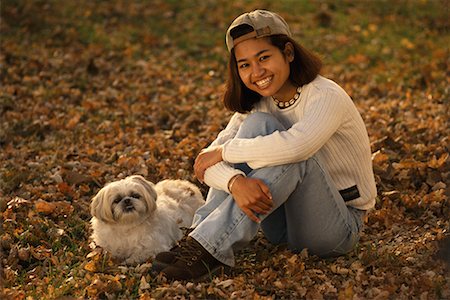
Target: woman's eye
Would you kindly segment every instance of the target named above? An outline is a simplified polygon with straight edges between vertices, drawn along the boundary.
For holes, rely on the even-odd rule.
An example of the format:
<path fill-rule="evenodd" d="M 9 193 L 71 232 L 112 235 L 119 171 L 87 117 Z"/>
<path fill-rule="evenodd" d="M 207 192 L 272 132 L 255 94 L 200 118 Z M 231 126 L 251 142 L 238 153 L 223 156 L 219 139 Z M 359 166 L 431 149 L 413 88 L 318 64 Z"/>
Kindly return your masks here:
<path fill-rule="evenodd" d="M 260 56 L 260 61 L 264 61 L 268 59 L 270 56 L 262 56 L 261 58 Z"/>
<path fill-rule="evenodd" d="M 247 68 L 249 65 L 247 63 L 239 65 L 239 68 L 242 69 Z"/>

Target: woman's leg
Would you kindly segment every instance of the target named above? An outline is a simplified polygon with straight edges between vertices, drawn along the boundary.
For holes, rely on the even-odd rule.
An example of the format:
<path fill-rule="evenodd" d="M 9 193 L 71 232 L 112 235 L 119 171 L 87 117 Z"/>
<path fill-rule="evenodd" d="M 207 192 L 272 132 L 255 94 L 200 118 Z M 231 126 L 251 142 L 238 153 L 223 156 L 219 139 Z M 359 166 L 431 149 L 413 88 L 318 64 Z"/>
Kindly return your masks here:
<path fill-rule="evenodd" d="M 251 171 L 248 176 L 262 179 L 270 188 L 274 201 L 274 214 L 261 216 L 268 239 L 277 242 L 286 240 L 292 249 L 299 250 L 306 247 L 310 249 L 312 253 L 320 255 L 331 255 L 345 252 L 352 248 L 356 240 L 358 229 L 358 223 L 354 214 L 346 207 L 342 198 L 327 173 L 314 158 L 295 164 L 277 166 L 259 169 Z M 234 251 L 247 243 L 256 235 L 260 225 L 250 220 L 235 203 L 232 197 L 229 195 L 189 234 L 195 239 L 211 254 L 221 262 L 230 266 L 234 265 Z M 256 113 L 247 117 L 238 133 L 241 137 L 251 137 L 270 134 L 273 130 L 280 130 L 281 125 L 274 117 L 268 114 Z M 282 212 L 284 206 L 284 217 Z"/>
<path fill-rule="evenodd" d="M 334 186 L 328 173 L 314 157 L 301 163 L 301 174 L 299 183 L 283 205 L 276 210 L 274 215 L 270 214 L 262 223 L 262 228 L 268 240 L 274 243 L 287 243 L 290 250 L 299 251 L 306 248 L 313 254 L 325 257 L 341 255 L 351 251 L 359 239 L 359 231 L 362 225 L 362 218 L 364 212 L 351 207 L 347 207 L 339 192 Z M 286 224 L 284 231 L 280 224 Z"/>
<path fill-rule="evenodd" d="M 207 195 L 206 200 L 204 205 L 202 206 L 195 212 L 191 228 L 195 228 L 197 226 L 213 211 L 230 195 L 227 192 L 219 190 L 212 188 L 210 188 Z"/>
<path fill-rule="evenodd" d="M 362 225 L 362 217 L 366 212 L 346 206 L 344 201 L 332 182 L 331 178 L 328 173 L 314 157 L 302 163 L 302 168 L 306 167 L 303 181 L 299 183 L 287 200 L 276 209 L 264 218 L 261 224 L 261 228 L 269 241 L 275 244 L 287 243 L 289 248 L 293 250 L 301 250 L 308 247 L 312 253 L 322 256 L 330 256 L 344 254 L 351 250 L 359 239 L 359 231 Z M 278 130 L 287 130 L 272 115 L 262 114 L 255 114 L 253 118 L 249 120 L 250 125 L 242 126 L 238 133 L 238 137 L 249 138 L 259 135 L 266 135 Z M 245 164 L 241 164 L 240 168 L 248 174 L 251 169 Z"/>

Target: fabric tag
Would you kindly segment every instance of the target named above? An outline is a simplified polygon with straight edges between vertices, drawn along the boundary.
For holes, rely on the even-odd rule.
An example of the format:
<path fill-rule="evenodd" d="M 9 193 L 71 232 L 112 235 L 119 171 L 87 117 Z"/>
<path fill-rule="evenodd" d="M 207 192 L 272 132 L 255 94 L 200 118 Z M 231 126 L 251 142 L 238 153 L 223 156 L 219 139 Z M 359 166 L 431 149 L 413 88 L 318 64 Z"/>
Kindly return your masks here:
<path fill-rule="evenodd" d="M 344 200 L 346 202 L 359 198 L 360 196 L 359 189 L 358 191 L 357 185 L 355 185 L 351 187 L 343 190 L 340 190 L 339 192 Z"/>

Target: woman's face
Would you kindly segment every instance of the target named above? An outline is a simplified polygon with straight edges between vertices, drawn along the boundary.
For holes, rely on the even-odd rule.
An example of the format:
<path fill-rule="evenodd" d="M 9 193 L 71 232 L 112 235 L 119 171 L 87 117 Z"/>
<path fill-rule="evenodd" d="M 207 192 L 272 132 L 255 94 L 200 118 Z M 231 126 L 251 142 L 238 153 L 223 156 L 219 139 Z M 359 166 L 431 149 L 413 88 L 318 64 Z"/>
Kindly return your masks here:
<path fill-rule="evenodd" d="M 288 42 L 283 53 L 280 49 L 271 44 L 268 38 L 253 38 L 241 42 L 235 46 L 235 54 L 239 75 L 246 87 L 262 96 L 273 96 L 279 100 L 284 101 L 288 101 L 295 94 L 296 88 L 289 79 L 290 69 L 289 63 L 293 60 L 293 46 Z"/>

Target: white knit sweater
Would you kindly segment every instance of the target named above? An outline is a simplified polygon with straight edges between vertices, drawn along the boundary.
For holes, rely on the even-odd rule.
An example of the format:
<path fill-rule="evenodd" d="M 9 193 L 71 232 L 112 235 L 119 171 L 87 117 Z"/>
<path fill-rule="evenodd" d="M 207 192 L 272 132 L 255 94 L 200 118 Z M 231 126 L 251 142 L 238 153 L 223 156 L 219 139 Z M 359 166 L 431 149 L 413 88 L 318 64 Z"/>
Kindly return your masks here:
<path fill-rule="evenodd" d="M 261 99 L 252 111 L 268 112 L 274 115 L 288 130 L 250 139 L 242 139 L 234 138 L 240 125 L 247 115 L 235 113 L 226 127 L 210 146 L 222 145 L 224 161 L 209 168 L 205 174 L 205 181 L 209 186 L 229 192 L 227 185 L 231 177 L 242 172 L 233 168 L 229 163 L 240 163 L 245 162 L 253 169 L 302 161 L 315 155 L 328 171 L 338 190 L 342 190 L 357 185 L 361 197 L 345 203 L 359 209 L 366 210 L 374 207 L 376 194 L 376 189 L 372 166 L 370 144 L 364 123 L 352 100 L 343 89 L 331 80 L 318 76 L 314 81 L 302 87 L 299 100 L 291 107 L 284 109 L 277 108 L 269 96 Z"/>

